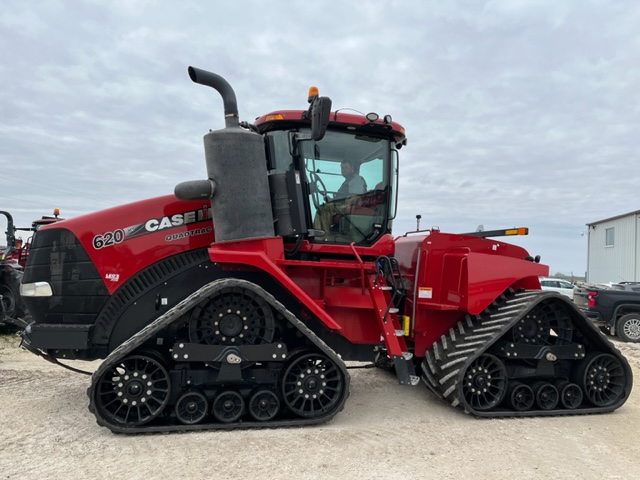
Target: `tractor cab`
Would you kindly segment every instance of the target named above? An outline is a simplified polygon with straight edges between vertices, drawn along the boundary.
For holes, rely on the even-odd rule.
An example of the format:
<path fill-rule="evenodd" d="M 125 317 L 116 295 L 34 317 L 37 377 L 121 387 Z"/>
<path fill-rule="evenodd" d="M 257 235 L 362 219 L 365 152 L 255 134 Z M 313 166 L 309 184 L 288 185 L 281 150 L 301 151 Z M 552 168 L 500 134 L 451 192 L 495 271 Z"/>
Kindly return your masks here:
<path fill-rule="evenodd" d="M 353 245 L 371 247 L 384 237 L 390 242 L 391 221 L 396 214 L 398 151 L 406 142 L 404 128 L 386 115 L 381 119 L 376 113 L 363 114 L 331 110 L 331 100 L 327 97 L 320 97 L 316 87 L 311 87 L 308 96 L 309 108 L 305 110 L 280 110 L 258 117 L 254 124 L 239 122 L 236 98 L 231 85 L 218 75 L 191 67 L 188 72 L 194 82 L 214 88 L 222 97 L 225 114 L 225 129 L 210 132 L 204 137 L 207 179 L 183 182 L 175 187 L 175 197 L 184 200 L 210 199 L 216 243 L 278 236 L 283 238 L 287 255 L 292 258 L 297 251 L 311 251 L 327 253 L 348 253 Z M 382 254 L 371 251 L 372 256 Z"/>
<path fill-rule="evenodd" d="M 382 119 L 375 113 L 365 115 L 342 112 L 326 112 L 327 120 L 321 124 L 326 126 L 318 136 L 315 123 L 320 122 L 309 111 L 275 111 L 258 118 L 254 124 L 266 139 L 270 189 L 274 208 L 276 234 L 286 237 L 303 235 L 312 243 L 371 245 L 382 235 L 389 232 L 396 212 L 398 157 L 398 149 L 406 144 L 404 129 L 387 115 Z"/>

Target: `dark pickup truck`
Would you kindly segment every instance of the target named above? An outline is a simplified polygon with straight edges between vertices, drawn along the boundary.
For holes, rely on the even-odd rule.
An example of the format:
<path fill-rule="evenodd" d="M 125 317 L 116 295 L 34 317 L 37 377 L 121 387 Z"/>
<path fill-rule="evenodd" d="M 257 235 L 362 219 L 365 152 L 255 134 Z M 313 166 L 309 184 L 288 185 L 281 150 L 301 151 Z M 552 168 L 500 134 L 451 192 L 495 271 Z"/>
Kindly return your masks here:
<path fill-rule="evenodd" d="M 574 293 L 574 301 L 587 317 L 603 330 L 627 342 L 640 342 L 640 282 L 624 282 L 607 288 L 585 284 L 578 287 Z"/>

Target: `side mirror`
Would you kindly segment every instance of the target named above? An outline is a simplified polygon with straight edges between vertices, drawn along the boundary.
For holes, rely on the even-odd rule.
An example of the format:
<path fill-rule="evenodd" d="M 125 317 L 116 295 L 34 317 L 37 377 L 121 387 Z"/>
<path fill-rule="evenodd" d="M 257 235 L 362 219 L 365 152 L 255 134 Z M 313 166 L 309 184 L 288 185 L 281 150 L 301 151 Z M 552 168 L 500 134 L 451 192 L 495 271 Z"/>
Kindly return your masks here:
<path fill-rule="evenodd" d="M 328 97 L 320 97 L 318 96 L 313 99 L 311 107 L 311 134 L 312 140 L 317 141 L 321 140 L 325 135 L 329 122 L 332 103 L 331 99 Z"/>

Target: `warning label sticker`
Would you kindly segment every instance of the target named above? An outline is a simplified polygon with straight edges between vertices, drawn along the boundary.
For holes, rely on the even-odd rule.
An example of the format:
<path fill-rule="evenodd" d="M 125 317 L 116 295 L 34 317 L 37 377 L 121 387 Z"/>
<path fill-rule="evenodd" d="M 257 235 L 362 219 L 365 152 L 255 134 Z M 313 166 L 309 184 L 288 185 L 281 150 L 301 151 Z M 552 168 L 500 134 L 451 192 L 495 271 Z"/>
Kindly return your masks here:
<path fill-rule="evenodd" d="M 432 288 L 430 287 L 419 287 L 418 296 L 419 298 L 430 299 L 432 298 Z"/>

